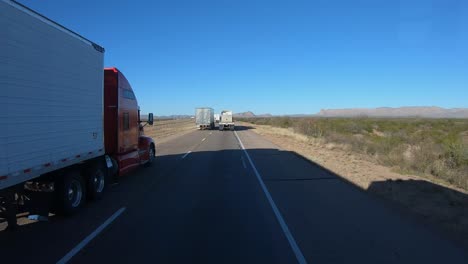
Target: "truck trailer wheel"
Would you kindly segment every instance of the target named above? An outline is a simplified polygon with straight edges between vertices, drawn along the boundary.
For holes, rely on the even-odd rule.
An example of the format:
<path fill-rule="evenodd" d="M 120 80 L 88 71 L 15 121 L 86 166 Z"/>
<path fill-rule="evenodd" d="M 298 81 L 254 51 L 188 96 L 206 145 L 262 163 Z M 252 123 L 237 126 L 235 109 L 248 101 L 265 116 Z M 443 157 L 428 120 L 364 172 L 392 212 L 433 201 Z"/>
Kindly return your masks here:
<path fill-rule="evenodd" d="M 104 192 L 107 185 L 108 175 L 108 170 L 103 161 L 97 162 L 88 169 L 85 172 L 87 183 L 87 196 L 89 200 L 98 200 L 102 197 Z"/>
<path fill-rule="evenodd" d="M 66 215 L 71 215 L 77 212 L 78 210 L 84 203 L 86 195 L 86 190 L 83 178 L 78 171 L 69 171 L 58 180 L 55 183 L 55 187 L 57 207 L 57 212 Z"/>

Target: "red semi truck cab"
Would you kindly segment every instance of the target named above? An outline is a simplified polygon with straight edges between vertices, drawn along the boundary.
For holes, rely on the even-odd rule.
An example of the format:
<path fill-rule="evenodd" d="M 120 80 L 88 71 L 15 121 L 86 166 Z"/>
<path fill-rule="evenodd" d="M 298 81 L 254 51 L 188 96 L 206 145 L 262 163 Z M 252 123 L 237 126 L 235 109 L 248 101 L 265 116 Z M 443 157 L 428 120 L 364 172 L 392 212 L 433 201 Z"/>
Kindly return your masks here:
<path fill-rule="evenodd" d="M 106 153 L 117 163 L 118 175 L 121 175 L 142 164 L 151 163 L 154 159 L 156 151 L 154 141 L 149 137 L 143 136 L 143 126 L 141 125 L 140 114 L 138 103 L 131 86 L 121 71 L 114 67 L 104 69 L 104 144 Z M 152 113 L 147 120 L 150 125 L 153 122 Z"/>

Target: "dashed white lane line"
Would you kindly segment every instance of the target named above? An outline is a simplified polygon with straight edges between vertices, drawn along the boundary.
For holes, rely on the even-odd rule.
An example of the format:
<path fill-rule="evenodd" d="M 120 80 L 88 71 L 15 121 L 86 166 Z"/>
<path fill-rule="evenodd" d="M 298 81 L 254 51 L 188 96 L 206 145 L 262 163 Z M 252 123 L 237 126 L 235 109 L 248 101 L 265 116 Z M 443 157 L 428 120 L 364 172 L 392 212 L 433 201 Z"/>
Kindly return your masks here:
<path fill-rule="evenodd" d="M 95 230 L 83 240 L 69 252 L 61 259 L 56 263 L 58 264 L 62 264 L 66 263 L 82 249 L 91 241 L 97 236 L 109 225 L 127 209 L 123 207 L 117 211 L 102 224 Z"/>
<path fill-rule="evenodd" d="M 187 153 L 182 156 L 182 160 L 183 159 L 193 151 L 188 151 Z"/>
<path fill-rule="evenodd" d="M 189 151 L 183 155 L 182 158 L 182 159 L 186 158 L 186 156 L 190 154 L 192 151 Z M 208 138 L 206 137 L 202 139 L 201 142 L 203 142 Z M 198 146 L 200 145 L 198 144 L 196 144 L 198 145 L 191 149 L 194 149 Z"/>
<path fill-rule="evenodd" d="M 271 196 L 258 171 L 243 144 L 235 130 L 234 133 L 252 168 L 261 187 L 270 204 L 275 215 L 295 255 L 298 263 L 302 264 L 306 264 L 307 262 L 304 256 L 296 242 L 286 223 Z"/>

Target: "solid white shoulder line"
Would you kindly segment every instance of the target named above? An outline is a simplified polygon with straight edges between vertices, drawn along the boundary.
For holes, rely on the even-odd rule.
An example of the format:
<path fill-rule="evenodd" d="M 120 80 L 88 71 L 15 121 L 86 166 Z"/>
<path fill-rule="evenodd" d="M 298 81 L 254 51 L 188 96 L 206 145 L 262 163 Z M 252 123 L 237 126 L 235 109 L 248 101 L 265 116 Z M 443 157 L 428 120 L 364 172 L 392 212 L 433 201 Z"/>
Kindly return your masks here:
<path fill-rule="evenodd" d="M 193 151 L 188 151 L 187 153 L 182 156 L 182 160 L 183 159 Z"/>
<path fill-rule="evenodd" d="M 289 229 L 280 212 L 272 198 L 261 177 L 253 162 L 238 135 L 235 130 L 234 133 L 251 166 L 262 189 L 269 202 L 276 217 L 296 257 L 298 263 L 302 264 L 306 264 L 307 262 L 304 257 L 294 238 Z"/>

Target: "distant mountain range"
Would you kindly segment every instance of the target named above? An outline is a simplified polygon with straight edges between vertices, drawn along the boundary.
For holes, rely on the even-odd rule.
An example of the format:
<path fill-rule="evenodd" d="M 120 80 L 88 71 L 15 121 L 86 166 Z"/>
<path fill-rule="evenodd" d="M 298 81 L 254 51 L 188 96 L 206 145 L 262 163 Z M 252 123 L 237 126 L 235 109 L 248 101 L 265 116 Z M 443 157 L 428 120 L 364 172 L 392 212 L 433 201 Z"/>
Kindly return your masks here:
<path fill-rule="evenodd" d="M 430 107 L 403 107 L 393 108 L 389 107 L 369 108 L 359 108 L 337 109 L 323 109 L 319 112 L 315 114 L 299 114 L 279 115 L 277 116 L 298 117 L 382 117 L 387 118 L 410 117 L 433 118 L 468 118 L 468 108 L 444 108 L 432 106 Z M 250 118 L 273 117 L 273 115 L 268 113 L 264 114 L 255 114 L 251 111 L 237 113 L 233 114 L 235 118 Z M 185 119 L 192 118 L 194 115 L 169 115 L 165 116 L 155 116 L 154 119 Z M 147 120 L 147 115 L 141 115 L 142 120 Z"/>
<path fill-rule="evenodd" d="M 169 119 L 188 119 L 194 116 L 188 115 L 168 115 L 166 116 L 154 116 L 154 119 L 160 119 L 158 120 Z M 146 121 L 148 119 L 148 115 L 144 114 L 141 114 L 140 117 L 142 121 Z"/>
<path fill-rule="evenodd" d="M 406 117 L 437 118 L 468 118 L 468 108 L 453 108 L 449 109 L 433 106 L 431 107 L 403 107 L 393 108 L 389 107 L 371 108 L 360 108 L 338 109 L 322 109 L 318 114 L 303 114 L 283 115 L 281 116 L 298 117 L 385 117 L 389 118 Z M 234 114 L 234 117 L 242 118 L 265 117 L 271 117 L 274 115 L 266 114 L 257 115 L 250 111 L 239 113 Z"/>
<path fill-rule="evenodd" d="M 239 118 L 243 118 L 260 117 L 272 117 L 272 115 L 268 113 L 266 114 L 261 114 L 257 115 L 250 111 L 246 111 L 248 112 L 236 113 L 232 116 Z"/>
<path fill-rule="evenodd" d="M 169 115 L 165 116 L 156 116 L 153 118 L 158 119 L 188 119 L 194 116 L 192 115 Z"/>
<path fill-rule="evenodd" d="M 406 107 L 392 108 L 388 107 L 372 108 L 361 108 L 339 109 L 323 109 L 315 116 L 322 117 L 411 117 L 434 118 L 468 118 L 468 108 L 454 108 L 448 109 L 437 107 L 431 106 L 433 107 Z"/>
<path fill-rule="evenodd" d="M 246 118 L 251 117 L 256 117 L 256 116 L 253 112 L 249 111 L 248 112 L 236 113 L 233 114 L 234 117 L 242 117 Z"/>

